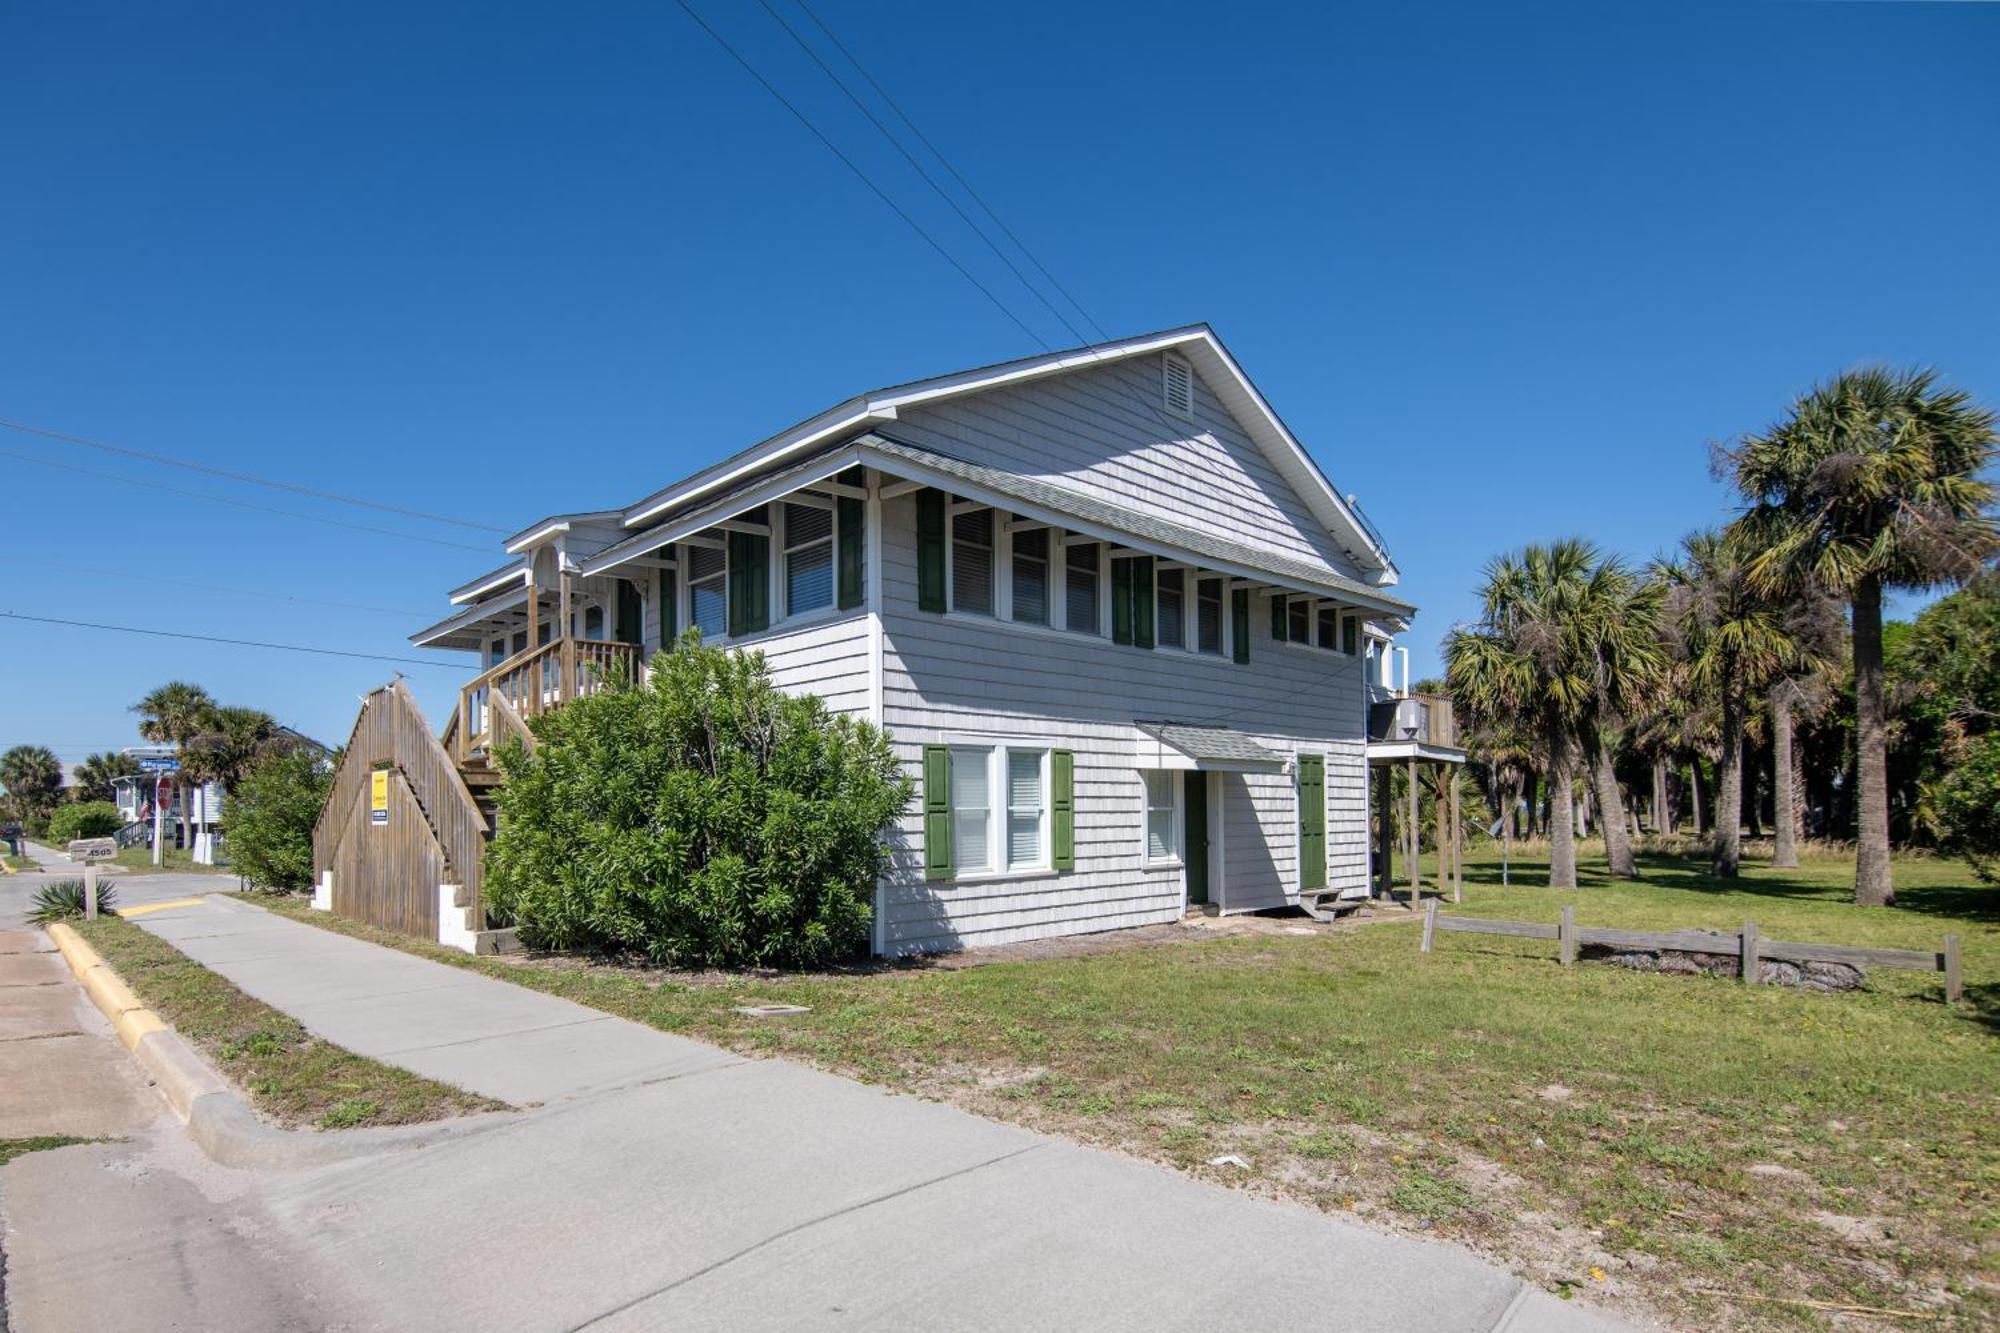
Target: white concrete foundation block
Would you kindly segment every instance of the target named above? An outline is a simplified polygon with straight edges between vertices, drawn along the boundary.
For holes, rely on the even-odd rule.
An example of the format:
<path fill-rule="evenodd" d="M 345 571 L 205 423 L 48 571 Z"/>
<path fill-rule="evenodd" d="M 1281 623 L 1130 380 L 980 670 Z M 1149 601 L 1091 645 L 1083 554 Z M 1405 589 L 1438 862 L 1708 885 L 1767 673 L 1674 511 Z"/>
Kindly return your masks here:
<path fill-rule="evenodd" d="M 333 884 L 333 873 L 330 869 L 323 872 L 315 886 L 311 905 L 314 910 L 331 911 Z"/>

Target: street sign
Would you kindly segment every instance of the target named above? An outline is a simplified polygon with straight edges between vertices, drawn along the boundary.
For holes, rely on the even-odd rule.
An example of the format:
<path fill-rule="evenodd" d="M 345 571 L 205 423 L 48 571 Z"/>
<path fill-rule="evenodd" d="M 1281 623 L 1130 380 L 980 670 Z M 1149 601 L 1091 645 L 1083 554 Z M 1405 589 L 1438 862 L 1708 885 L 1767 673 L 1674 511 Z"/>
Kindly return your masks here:
<path fill-rule="evenodd" d="M 181 762 L 175 757 L 144 757 L 137 760 L 141 771 L 153 773 L 170 773 L 179 772 Z"/>
<path fill-rule="evenodd" d="M 379 769 L 371 772 L 371 826 L 386 826 L 388 822 L 389 770 Z"/>
<path fill-rule="evenodd" d="M 118 845 L 115 838 L 104 837 L 99 838 L 73 839 L 67 845 L 67 852 L 72 860 L 89 862 L 112 859 L 118 853 Z"/>

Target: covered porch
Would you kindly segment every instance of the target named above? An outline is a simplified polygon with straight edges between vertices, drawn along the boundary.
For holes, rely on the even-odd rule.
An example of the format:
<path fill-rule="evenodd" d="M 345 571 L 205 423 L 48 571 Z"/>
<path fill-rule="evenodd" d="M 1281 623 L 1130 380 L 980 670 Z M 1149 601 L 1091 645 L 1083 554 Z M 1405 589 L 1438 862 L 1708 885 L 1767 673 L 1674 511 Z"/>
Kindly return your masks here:
<path fill-rule="evenodd" d="M 1375 849 L 1371 897 L 1384 902 L 1396 901 L 1395 858 L 1403 857 L 1406 905 L 1415 911 L 1423 895 L 1421 802 L 1424 777 L 1431 777 L 1434 800 L 1434 846 L 1438 866 L 1433 888 L 1438 895 L 1450 894 L 1454 902 L 1462 901 L 1464 840 L 1458 771 L 1468 758 L 1460 746 L 1451 699 L 1441 696 L 1386 689 L 1370 706 L 1367 755 L 1374 786 Z M 1400 818 L 1394 791 L 1394 773 L 1400 768 L 1406 778 Z"/>

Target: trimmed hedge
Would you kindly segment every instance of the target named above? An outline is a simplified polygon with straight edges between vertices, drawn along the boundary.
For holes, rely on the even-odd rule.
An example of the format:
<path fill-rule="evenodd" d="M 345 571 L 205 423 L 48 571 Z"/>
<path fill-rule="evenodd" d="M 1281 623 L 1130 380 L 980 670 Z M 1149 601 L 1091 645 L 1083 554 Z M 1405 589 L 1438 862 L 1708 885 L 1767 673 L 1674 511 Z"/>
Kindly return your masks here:
<path fill-rule="evenodd" d="M 57 807 L 50 815 L 47 826 L 47 838 L 60 850 L 72 839 L 109 837 L 117 833 L 125 822 L 117 806 L 111 802 L 88 801 L 67 804 Z"/>

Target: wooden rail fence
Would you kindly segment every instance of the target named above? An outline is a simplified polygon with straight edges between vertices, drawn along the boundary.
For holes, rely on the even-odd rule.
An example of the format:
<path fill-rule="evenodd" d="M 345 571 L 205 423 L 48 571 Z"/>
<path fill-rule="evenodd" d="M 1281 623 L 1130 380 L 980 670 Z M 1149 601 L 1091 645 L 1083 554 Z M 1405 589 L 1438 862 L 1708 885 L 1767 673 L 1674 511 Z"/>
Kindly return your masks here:
<path fill-rule="evenodd" d="M 1783 941 L 1761 938 L 1755 922 L 1745 922 L 1740 932 L 1725 934 L 1691 930 L 1652 932 L 1575 925 L 1572 907 L 1564 906 L 1558 925 L 1508 920 L 1442 915 L 1437 899 L 1426 902 L 1420 952 L 1432 952 L 1437 932 L 1462 932 L 1556 941 L 1561 965 L 1573 965 L 1581 945 L 1600 945 L 1637 950 L 1666 950 L 1710 954 L 1735 953 L 1742 982 L 1758 984 L 1761 961 L 1840 963 L 1851 966 L 1943 972 L 1946 1002 L 1957 1003 L 1963 994 L 1959 935 L 1947 933 L 1938 952 Z"/>

